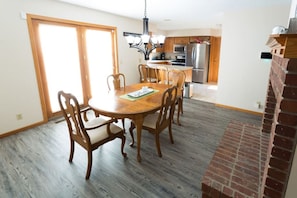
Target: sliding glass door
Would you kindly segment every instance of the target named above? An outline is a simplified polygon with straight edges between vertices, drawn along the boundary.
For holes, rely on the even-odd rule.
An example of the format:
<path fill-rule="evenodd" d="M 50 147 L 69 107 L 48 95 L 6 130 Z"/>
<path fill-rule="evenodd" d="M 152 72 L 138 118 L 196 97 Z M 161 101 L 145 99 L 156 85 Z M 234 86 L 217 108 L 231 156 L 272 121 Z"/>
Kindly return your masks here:
<path fill-rule="evenodd" d="M 106 77 L 110 74 L 112 74 L 113 65 L 112 48 L 112 33 L 104 31 L 94 30 L 87 29 L 85 39 L 86 37 L 86 46 L 87 58 L 89 69 L 90 87 L 92 96 L 97 96 L 103 93 L 101 91 L 107 91 L 107 84 Z"/>
<path fill-rule="evenodd" d="M 59 90 L 63 90 L 76 96 L 80 104 L 83 104 L 83 97 L 82 76 L 80 66 L 79 51 L 77 39 L 77 32 L 75 27 L 67 27 L 52 25 L 40 24 L 38 29 L 39 29 L 40 40 L 42 57 L 43 57 L 43 67 L 45 73 L 46 83 L 46 87 L 44 87 L 47 91 L 50 108 L 50 112 L 56 112 L 60 110 L 57 98 L 57 94 Z"/>
<path fill-rule="evenodd" d="M 44 106 L 42 110 L 46 111 L 45 115 L 49 118 L 60 113 L 60 108 L 58 104 L 57 95 L 58 91 L 62 90 L 71 93 L 76 96 L 81 105 L 87 105 L 87 102 L 90 97 L 102 94 L 106 91 L 106 76 L 117 71 L 116 58 L 115 28 L 102 27 L 95 25 L 91 26 L 86 24 L 81 24 L 77 22 L 73 22 L 49 19 L 28 19 L 32 21 L 31 41 L 34 55 L 38 63 L 35 68 L 39 77 L 40 91 Z"/>

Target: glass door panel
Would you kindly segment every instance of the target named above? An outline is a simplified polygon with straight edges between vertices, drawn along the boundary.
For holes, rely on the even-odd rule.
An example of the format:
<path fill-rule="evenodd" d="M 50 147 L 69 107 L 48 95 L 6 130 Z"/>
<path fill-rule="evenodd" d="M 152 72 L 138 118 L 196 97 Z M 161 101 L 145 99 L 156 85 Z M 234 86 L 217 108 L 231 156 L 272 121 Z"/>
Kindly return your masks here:
<path fill-rule="evenodd" d="M 101 94 L 107 91 L 107 76 L 113 73 L 112 39 L 112 32 L 110 31 L 87 29 L 85 33 L 86 37 L 87 61 L 88 63 L 89 77 L 91 94 L 93 97 Z"/>
<path fill-rule="evenodd" d="M 81 76 L 80 66 L 78 45 L 77 38 L 77 31 L 75 27 L 69 27 L 53 25 L 41 24 L 39 26 L 39 34 L 44 67 L 46 78 L 48 94 L 48 98 L 50 106 L 52 113 L 60 111 L 60 109 L 57 98 L 57 93 L 61 90 L 71 93 L 77 97 L 79 103 L 83 104 L 83 96 Z"/>

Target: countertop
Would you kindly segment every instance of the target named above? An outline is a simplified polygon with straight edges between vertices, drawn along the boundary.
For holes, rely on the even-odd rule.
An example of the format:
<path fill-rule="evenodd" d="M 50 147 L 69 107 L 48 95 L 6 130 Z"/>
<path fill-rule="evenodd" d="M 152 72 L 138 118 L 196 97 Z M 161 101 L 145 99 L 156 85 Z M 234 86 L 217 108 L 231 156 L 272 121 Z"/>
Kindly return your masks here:
<path fill-rule="evenodd" d="M 149 60 L 146 62 L 151 63 L 155 63 L 166 62 L 170 62 L 174 60 Z"/>
<path fill-rule="evenodd" d="M 158 64 L 148 64 L 149 67 L 153 68 L 164 67 L 168 67 L 166 68 L 170 69 L 185 70 L 183 71 L 187 70 L 191 70 L 194 68 L 190 66 L 178 66 L 174 65 Z"/>

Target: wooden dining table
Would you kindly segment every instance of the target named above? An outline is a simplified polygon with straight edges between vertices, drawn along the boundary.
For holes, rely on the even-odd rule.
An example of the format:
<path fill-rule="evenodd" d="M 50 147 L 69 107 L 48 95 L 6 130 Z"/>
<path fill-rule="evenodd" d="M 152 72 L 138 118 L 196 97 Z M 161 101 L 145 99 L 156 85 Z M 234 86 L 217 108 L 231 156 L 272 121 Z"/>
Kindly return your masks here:
<path fill-rule="evenodd" d="M 141 139 L 142 127 L 144 119 L 147 115 L 153 113 L 157 111 L 161 108 L 161 104 L 162 96 L 164 92 L 170 85 L 161 84 L 155 83 L 140 83 L 127 86 L 118 90 L 111 91 L 107 93 L 102 93 L 101 97 L 95 97 L 90 99 L 88 103 L 91 108 L 96 112 L 101 115 L 102 115 L 118 119 L 128 118 L 132 120 L 135 125 L 137 133 L 137 160 L 141 163 L 140 147 L 141 149 Z M 154 90 L 153 92 L 143 96 L 139 97 L 131 97 L 127 94 L 139 90 L 146 86 Z M 130 145 L 133 146 L 134 142 L 132 141 Z"/>

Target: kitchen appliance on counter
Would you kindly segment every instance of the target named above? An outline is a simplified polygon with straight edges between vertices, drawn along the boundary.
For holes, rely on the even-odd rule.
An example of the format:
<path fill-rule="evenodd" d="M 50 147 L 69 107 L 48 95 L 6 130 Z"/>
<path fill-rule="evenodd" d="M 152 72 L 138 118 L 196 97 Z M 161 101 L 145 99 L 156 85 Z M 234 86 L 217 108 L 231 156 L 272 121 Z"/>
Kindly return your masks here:
<path fill-rule="evenodd" d="M 186 51 L 186 45 L 178 44 L 174 44 L 173 47 L 173 53 L 185 53 Z"/>
<path fill-rule="evenodd" d="M 185 55 L 177 55 L 175 60 L 172 60 L 171 63 L 173 65 L 181 66 L 185 66 Z"/>
<path fill-rule="evenodd" d="M 193 67 L 192 74 L 192 80 L 193 82 L 202 83 L 206 83 L 207 81 L 208 76 L 209 58 L 209 51 L 210 47 L 208 44 L 200 43 L 191 43 L 186 46 L 185 65 L 187 66 L 191 66 Z"/>

